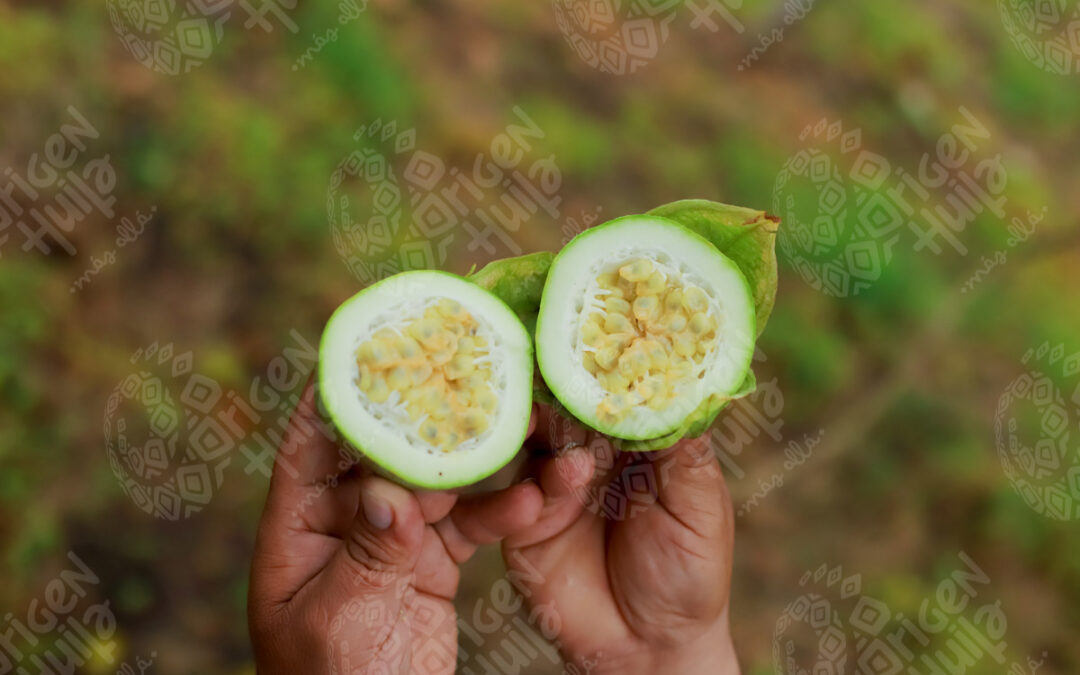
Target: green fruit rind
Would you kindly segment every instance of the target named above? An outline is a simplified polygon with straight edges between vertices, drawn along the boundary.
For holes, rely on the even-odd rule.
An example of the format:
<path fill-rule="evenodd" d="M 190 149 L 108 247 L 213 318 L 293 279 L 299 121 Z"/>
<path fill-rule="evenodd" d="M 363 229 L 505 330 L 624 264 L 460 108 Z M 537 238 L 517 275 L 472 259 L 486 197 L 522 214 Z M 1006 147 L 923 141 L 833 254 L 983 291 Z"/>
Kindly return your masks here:
<path fill-rule="evenodd" d="M 578 420 L 606 435 L 659 449 L 658 443 L 680 438 L 692 429 L 703 431 L 730 397 L 744 388 L 750 367 L 756 328 L 756 308 L 750 286 L 738 265 L 718 249 L 707 237 L 670 219 L 653 215 L 638 215 L 619 218 L 582 232 L 561 250 L 552 262 L 541 300 L 536 329 L 536 357 L 547 385 L 566 409 Z M 589 389 L 588 378 L 575 374 L 581 365 L 569 363 L 567 349 L 553 346 L 565 340 L 568 323 L 568 299 L 578 293 L 573 281 L 589 273 L 589 246 L 598 246 L 603 254 L 623 243 L 647 241 L 651 236 L 653 241 L 647 246 L 678 252 L 672 256 L 699 269 L 723 289 L 731 313 L 726 317 L 730 327 L 724 333 L 739 347 L 736 352 L 726 353 L 724 368 L 711 371 L 712 381 L 691 384 L 690 392 L 662 411 L 632 412 L 629 420 L 606 426 L 598 420 L 594 411 L 596 403 L 585 391 Z M 740 338 L 742 327 L 748 330 Z"/>
<path fill-rule="evenodd" d="M 545 251 L 522 256 L 493 261 L 477 272 L 466 278 L 496 295 L 514 311 L 531 335 L 535 330 L 536 318 L 545 281 L 555 254 Z"/>
<path fill-rule="evenodd" d="M 649 211 L 647 215 L 657 215 L 673 221 L 705 238 L 739 267 L 751 290 L 756 314 L 756 336 L 760 336 L 770 317 L 777 291 L 777 265 L 775 246 L 779 220 L 763 211 L 692 198 L 667 204 Z M 530 334 L 534 335 L 543 289 L 555 254 L 547 251 L 493 262 L 467 278 L 502 298 L 522 320 Z M 640 440 L 613 439 L 622 450 L 642 452 L 665 449 L 684 437 L 696 437 L 706 432 L 720 412 L 733 400 L 751 394 L 756 386 L 753 373 L 749 372 L 743 386 L 730 395 L 711 397 L 701 404 L 680 427 L 660 437 Z M 559 405 L 538 372 L 534 378 L 534 400 Z"/>
<path fill-rule="evenodd" d="M 779 223 L 777 218 L 762 211 L 696 199 L 673 202 L 649 211 L 647 215 L 657 215 L 673 220 L 706 238 L 719 250 L 737 264 L 751 287 L 757 316 L 757 336 L 763 332 L 773 309 L 778 286 L 778 276 L 775 246 Z"/>
<path fill-rule="evenodd" d="M 320 398 L 327 414 L 351 449 L 376 472 L 396 482 L 419 489 L 444 490 L 471 485 L 496 472 L 512 460 L 525 441 L 531 409 L 531 378 L 534 360 L 531 337 L 516 313 L 497 295 L 459 276 L 441 271 L 421 270 L 399 273 L 369 286 L 342 303 L 328 320 L 320 341 L 317 379 Z M 500 394 L 500 403 L 489 436 L 483 444 L 462 452 L 430 453 L 409 445 L 400 431 L 378 421 L 364 407 L 354 381 L 356 336 L 370 325 L 374 316 L 421 296 L 446 297 L 462 303 L 471 312 L 482 317 L 491 324 L 499 337 L 507 386 Z"/>
<path fill-rule="evenodd" d="M 468 276 L 468 280 L 484 288 L 503 300 L 517 315 L 531 336 L 535 336 L 535 327 L 542 293 L 551 264 L 555 257 L 554 253 L 544 251 L 522 256 L 493 261 L 480 270 Z M 533 383 L 533 395 L 535 400 L 551 405 L 555 400 L 540 375 L 539 370 L 535 369 Z"/>
<path fill-rule="evenodd" d="M 750 370 L 743 384 L 737 391 L 727 395 L 715 395 L 705 400 L 679 429 L 659 438 L 636 441 L 613 439 L 613 443 L 618 449 L 628 452 L 649 452 L 667 449 L 683 438 L 695 438 L 705 433 L 712 425 L 722 410 L 733 401 L 746 397 L 756 390 L 757 383 L 754 374 Z"/>

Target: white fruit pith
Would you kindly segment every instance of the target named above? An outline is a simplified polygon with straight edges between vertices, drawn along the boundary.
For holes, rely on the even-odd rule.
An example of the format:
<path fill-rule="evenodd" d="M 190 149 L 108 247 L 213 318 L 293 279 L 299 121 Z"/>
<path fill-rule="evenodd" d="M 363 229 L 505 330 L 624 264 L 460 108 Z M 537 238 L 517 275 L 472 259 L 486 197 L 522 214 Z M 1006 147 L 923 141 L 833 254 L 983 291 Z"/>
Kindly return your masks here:
<path fill-rule="evenodd" d="M 740 386 L 748 370 L 754 342 L 754 308 L 747 284 L 735 265 L 708 242 L 666 219 L 640 216 L 620 219 L 579 236 L 554 261 L 543 297 L 537 331 L 537 350 L 542 374 L 556 396 L 579 419 L 610 435 L 634 440 L 660 437 L 679 426 L 706 397 L 732 392 Z"/>
<path fill-rule="evenodd" d="M 382 468 L 406 482 L 425 487 L 447 487 L 467 484 L 494 472 L 514 456 L 525 434 L 531 402 L 531 348 L 527 334 L 515 315 L 498 299 L 463 279 L 438 272 L 409 272 L 392 277 L 366 290 L 341 306 L 328 324 L 321 350 L 320 375 L 324 400 L 337 426 L 362 452 Z"/>

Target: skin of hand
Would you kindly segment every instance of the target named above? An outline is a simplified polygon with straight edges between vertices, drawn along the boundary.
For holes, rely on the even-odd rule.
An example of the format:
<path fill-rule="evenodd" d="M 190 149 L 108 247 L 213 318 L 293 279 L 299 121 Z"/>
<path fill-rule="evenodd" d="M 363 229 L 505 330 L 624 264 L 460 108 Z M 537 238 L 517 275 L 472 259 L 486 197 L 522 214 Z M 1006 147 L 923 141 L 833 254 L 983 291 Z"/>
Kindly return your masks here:
<path fill-rule="evenodd" d="M 257 669 L 261 675 L 280 673 L 355 673 L 448 675 L 454 672 L 457 651 L 455 615 L 452 600 L 459 581 L 458 564 L 472 555 L 478 545 L 498 542 L 507 533 L 529 528 L 540 515 L 544 498 L 535 484 L 520 484 L 499 492 L 467 497 L 445 492 L 414 492 L 378 477 L 346 459 L 329 426 L 318 414 L 314 387 L 309 383 L 282 439 L 256 541 L 248 600 L 249 624 Z"/>
<path fill-rule="evenodd" d="M 705 438 L 681 441 L 669 450 L 642 454 L 615 453 L 608 439 L 569 423 L 542 405 L 537 430 L 530 442 L 539 451 L 529 470 L 545 494 L 541 517 L 503 540 L 503 553 L 508 569 L 521 572 L 523 591 L 532 607 L 554 612 L 558 619 L 558 645 L 565 659 L 589 673 L 727 674 L 740 672 L 730 636 L 728 618 L 733 546 L 733 510 L 721 469 Z M 627 504 L 632 509 L 614 518 L 604 515 L 602 498 L 586 498 L 612 482 L 636 474 L 633 499 Z M 647 488 L 641 478 L 652 476 Z"/>

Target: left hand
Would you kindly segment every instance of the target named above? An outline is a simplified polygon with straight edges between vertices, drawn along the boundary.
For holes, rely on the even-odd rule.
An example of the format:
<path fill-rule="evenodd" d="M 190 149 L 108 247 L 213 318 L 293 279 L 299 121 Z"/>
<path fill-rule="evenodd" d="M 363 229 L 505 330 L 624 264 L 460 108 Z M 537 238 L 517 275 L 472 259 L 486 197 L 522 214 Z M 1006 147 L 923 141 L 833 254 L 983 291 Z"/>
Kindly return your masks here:
<path fill-rule="evenodd" d="M 278 453 L 255 546 L 248 603 L 249 622 L 257 667 L 260 674 L 310 672 L 453 674 L 457 654 L 456 621 L 452 600 L 459 582 L 458 564 L 470 557 L 479 545 L 497 542 L 508 533 L 528 527 L 539 518 L 543 497 L 536 485 L 522 484 L 494 493 L 460 498 L 454 493 L 410 491 L 348 462 L 316 409 L 314 386 L 309 383 L 293 416 Z"/>

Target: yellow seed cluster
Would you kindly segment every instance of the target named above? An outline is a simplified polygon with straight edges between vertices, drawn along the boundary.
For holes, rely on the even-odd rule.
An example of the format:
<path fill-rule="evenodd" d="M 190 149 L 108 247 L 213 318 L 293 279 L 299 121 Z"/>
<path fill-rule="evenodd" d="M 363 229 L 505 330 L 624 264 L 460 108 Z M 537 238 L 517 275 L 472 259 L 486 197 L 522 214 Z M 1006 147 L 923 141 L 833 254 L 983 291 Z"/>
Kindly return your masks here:
<path fill-rule="evenodd" d="M 477 321 L 459 302 L 444 298 L 429 306 L 422 314 L 406 324 L 400 332 L 387 328 L 381 329 L 357 348 L 356 356 L 359 369 L 358 387 L 372 403 L 384 403 L 394 391 L 398 392 L 412 421 L 420 423 L 419 434 L 425 441 L 447 453 L 465 441 L 484 433 L 499 403 L 490 385 L 491 369 L 487 362 L 476 363 L 489 355 L 488 342 L 477 333 Z"/>
<path fill-rule="evenodd" d="M 581 338 L 589 350 L 584 353 L 583 365 L 608 393 L 597 407 L 598 417 L 608 423 L 618 422 L 635 406 L 644 404 L 654 410 L 663 410 L 678 394 L 676 384 L 691 375 L 713 347 L 719 325 L 717 318 L 710 310 L 705 292 L 696 286 L 684 285 L 680 279 L 666 277 L 650 259 L 640 258 L 598 276 L 600 309 L 592 309 L 582 323 Z"/>

